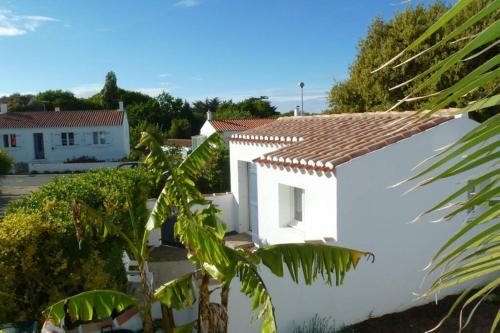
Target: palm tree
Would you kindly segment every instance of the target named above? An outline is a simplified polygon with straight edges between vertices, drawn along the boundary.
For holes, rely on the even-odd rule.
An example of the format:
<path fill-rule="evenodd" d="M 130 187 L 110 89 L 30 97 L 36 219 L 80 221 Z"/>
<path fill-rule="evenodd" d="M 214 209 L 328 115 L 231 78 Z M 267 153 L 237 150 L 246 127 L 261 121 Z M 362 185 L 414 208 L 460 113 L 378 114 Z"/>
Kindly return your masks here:
<path fill-rule="evenodd" d="M 460 322 L 461 328 L 466 327 L 479 303 L 496 290 L 500 282 L 500 225 L 498 217 L 500 213 L 499 189 L 500 171 L 498 167 L 499 160 L 500 116 L 498 109 L 500 102 L 499 86 L 500 68 L 499 42 L 500 38 L 499 1 L 485 1 L 479 2 L 479 10 L 473 15 L 465 20 L 453 31 L 445 36 L 437 43 L 422 51 L 418 50 L 419 45 L 453 19 L 457 18 L 469 6 L 478 5 L 474 0 L 459 0 L 421 36 L 405 49 L 377 70 L 391 65 L 397 60 L 408 54 L 409 58 L 394 67 L 397 67 L 410 62 L 422 54 L 439 47 L 445 47 L 448 42 L 464 44 L 461 49 L 423 71 L 411 80 L 400 84 L 392 90 L 410 84 L 414 84 L 412 92 L 393 107 L 393 109 L 406 102 L 420 98 L 429 98 L 427 109 L 418 111 L 423 119 L 428 117 L 443 107 L 460 103 L 460 99 L 465 95 L 486 91 L 479 99 L 455 111 L 454 114 L 467 113 L 480 110 L 492 112 L 493 116 L 455 142 L 449 144 L 423 163 L 424 169 L 407 180 L 421 179 L 416 188 L 463 174 L 465 178 L 463 187 L 421 214 L 417 219 L 430 213 L 446 210 L 446 214 L 438 221 L 447 221 L 468 210 L 481 209 L 480 213 L 462 226 L 458 230 L 448 241 L 444 243 L 432 259 L 429 268 L 429 274 L 442 270 L 425 295 L 435 294 L 444 289 L 464 283 L 489 278 L 489 282 L 477 291 L 468 288 L 460 296 L 445 317 L 433 330 L 437 329 L 463 301 L 461 312 L 475 303 L 465 323 Z M 482 59 L 476 68 L 449 87 L 428 96 L 418 96 L 419 92 L 438 81 L 442 74 L 456 66 L 472 59 Z M 500 310 L 492 323 L 491 332 L 494 332 L 500 320 Z M 479 26 L 484 26 L 478 33 L 470 33 Z M 473 177 L 466 177 L 466 173 L 474 173 Z M 469 197 L 463 201 L 463 196 L 468 193 Z"/>
<path fill-rule="evenodd" d="M 189 332 L 196 328 L 201 333 L 218 331 L 227 333 L 229 288 L 232 280 L 236 278 L 242 283 L 241 292 L 252 298 L 253 310 L 259 310 L 255 318 L 263 318 L 262 332 L 277 332 L 272 299 L 260 274 L 260 264 L 266 265 L 276 276 L 283 277 L 286 268 L 293 281 L 298 283 L 302 276 L 305 283 L 310 284 L 320 276 L 329 284 L 342 285 L 345 274 L 357 265 L 362 257 L 374 258 L 371 253 L 339 247 L 316 244 L 290 244 L 276 245 L 254 251 L 232 249 L 224 245 L 226 226 L 218 217 L 220 211 L 201 194 L 194 183 L 203 170 L 206 163 L 216 156 L 217 150 L 225 144 L 217 133 L 212 135 L 180 164 L 176 166 L 154 138 L 144 132 L 139 147 L 149 151 L 144 163 L 153 171 L 165 174 L 166 181 L 147 222 L 135 224 L 141 230 L 134 233 L 137 237 L 126 242 L 131 252 L 140 263 L 144 297 L 140 301 L 131 296 L 113 291 L 97 291 L 85 292 L 65 299 L 49 307 L 44 313 L 59 322 L 66 313 L 73 319 L 87 320 L 110 317 L 112 308 L 123 309 L 128 306 L 140 304 L 144 321 L 144 331 L 150 333 L 153 329 L 150 313 L 151 301 L 158 300 L 170 309 L 180 309 L 198 303 L 198 319 L 178 329 Z M 165 284 L 153 293 L 141 264 L 148 256 L 147 241 L 149 232 L 159 227 L 173 215 L 177 216 L 175 235 L 189 252 L 189 259 L 198 266 L 195 271 Z M 104 231 L 117 233 L 127 239 L 125 234 L 90 210 L 81 208 L 74 213 L 76 222 L 82 214 L 93 221 L 92 225 L 104 227 Z M 209 284 L 216 283 L 221 293 L 220 304 L 209 302 Z M 165 331 L 171 331 L 172 327 L 165 327 Z"/>

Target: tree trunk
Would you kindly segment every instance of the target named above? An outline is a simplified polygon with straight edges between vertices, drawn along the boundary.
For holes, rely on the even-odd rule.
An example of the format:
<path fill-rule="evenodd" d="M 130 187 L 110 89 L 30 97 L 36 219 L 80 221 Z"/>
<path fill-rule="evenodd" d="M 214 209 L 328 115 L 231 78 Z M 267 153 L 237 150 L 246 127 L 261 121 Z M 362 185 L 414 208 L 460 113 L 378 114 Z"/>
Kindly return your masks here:
<path fill-rule="evenodd" d="M 220 326 L 220 333 L 227 333 L 228 327 L 228 318 L 229 320 L 228 311 L 229 291 L 229 285 L 223 285 L 221 291 L 221 304 L 224 310 L 224 316 Z"/>
<path fill-rule="evenodd" d="M 198 321 L 198 333 L 210 333 L 209 330 L 209 290 L 208 285 L 209 287 L 210 276 L 204 272 L 200 286 L 199 297 Z"/>
<path fill-rule="evenodd" d="M 139 309 L 142 314 L 144 333 L 153 333 L 154 329 L 151 311 L 151 307 L 153 302 L 152 286 L 149 285 L 148 276 L 148 272 L 146 268 L 143 260 L 139 260 L 139 268 L 141 280 L 141 290 L 140 309 Z"/>
<path fill-rule="evenodd" d="M 161 304 L 163 328 L 165 333 L 174 333 L 175 323 L 172 309 L 167 307 L 163 304 Z"/>

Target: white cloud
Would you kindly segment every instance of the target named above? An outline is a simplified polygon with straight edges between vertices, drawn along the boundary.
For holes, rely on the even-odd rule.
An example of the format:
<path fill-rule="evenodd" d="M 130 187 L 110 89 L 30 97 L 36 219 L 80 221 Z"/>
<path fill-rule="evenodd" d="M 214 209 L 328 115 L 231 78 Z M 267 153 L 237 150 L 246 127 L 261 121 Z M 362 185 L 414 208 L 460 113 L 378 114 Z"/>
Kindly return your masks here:
<path fill-rule="evenodd" d="M 0 9 L 0 36 L 18 36 L 27 34 L 27 33 L 36 31 L 42 24 L 49 22 L 58 21 L 55 19 L 50 17 L 44 16 L 22 15 L 17 15 L 13 14 L 11 10 L 4 9 Z"/>
<path fill-rule="evenodd" d="M 191 77 L 192 80 L 197 81 L 202 81 L 203 79 L 203 78 L 198 76 L 195 76 Z"/>
<path fill-rule="evenodd" d="M 164 78 L 172 76 L 168 73 L 162 73 L 158 75 L 160 78 Z"/>
<path fill-rule="evenodd" d="M 196 0 L 180 0 L 174 4 L 174 6 L 179 7 L 186 7 L 184 8 L 194 7 L 200 4 L 200 1 Z"/>
<path fill-rule="evenodd" d="M 83 84 L 75 87 L 70 90 L 75 94 L 75 96 L 83 98 L 87 98 L 92 96 L 99 92 L 102 88 L 102 83 L 91 83 L 87 84 Z"/>

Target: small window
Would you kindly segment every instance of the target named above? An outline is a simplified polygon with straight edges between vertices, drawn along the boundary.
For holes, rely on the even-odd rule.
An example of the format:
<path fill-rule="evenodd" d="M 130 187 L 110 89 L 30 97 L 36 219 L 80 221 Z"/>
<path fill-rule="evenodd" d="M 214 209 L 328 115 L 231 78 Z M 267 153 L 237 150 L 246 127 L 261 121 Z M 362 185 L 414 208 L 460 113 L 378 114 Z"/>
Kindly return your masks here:
<path fill-rule="evenodd" d="M 304 189 L 294 188 L 293 192 L 294 200 L 294 220 L 297 222 L 302 222 L 303 220 L 303 203 Z"/>
<path fill-rule="evenodd" d="M 97 132 L 93 132 L 93 143 L 96 145 L 101 144 L 105 144 L 106 142 L 105 132 L 101 131 L 95 131 Z"/>
<path fill-rule="evenodd" d="M 6 148 L 13 147 L 17 147 L 17 139 L 16 134 L 4 134 L 3 137 L 3 146 Z"/>
<path fill-rule="evenodd" d="M 74 137 L 74 133 L 72 132 L 62 132 L 61 135 L 61 145 L 64 146 L 73 146 L 75 143 Z"/>

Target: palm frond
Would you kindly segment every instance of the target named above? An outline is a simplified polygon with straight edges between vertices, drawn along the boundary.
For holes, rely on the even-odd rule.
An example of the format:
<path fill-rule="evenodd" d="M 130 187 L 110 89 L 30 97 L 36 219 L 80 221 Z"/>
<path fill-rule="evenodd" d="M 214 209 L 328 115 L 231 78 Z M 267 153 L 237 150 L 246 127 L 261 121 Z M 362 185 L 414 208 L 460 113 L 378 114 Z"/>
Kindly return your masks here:
<path fill-rule="evenodd" d="M 196 292 L 193 281 L 196 277 L 197 272 L 191 272 L 169 282 L 165 284 L 158 288 L 155 292 L 155 298 L 159 300 L 162 303 L 173 309 L 180 310 L 187 306 L 191 308 L 196 300 Z"/>
<path fill-rule="evenodd" d="M 222 138 L 219 133 L 215 133 L 210 136 L 192 152 L 189 155 L 181 164 L 180 167 L 187 175 L 191 180 L 195 180 L 199 178 L 205 167 L 207 163 L 217 156 L 221 148 L 225 144 Z"/>
<path fill-rule="evenodd" d="M 284 273 L 284 263 L 293 281 L 298 283 L 301 269 L 304 282 L 309 285 L 320 276 L 327 281 L 328 285 L 332 285 L 333 281 L 332 277 L 335 276 L 335 284 L 338 285 L 342 284 L 346 273 L 352 268 L 356 267 L 362 257 L 366 257 L 373 260 L 375 256 L 371 253 L 341 247 L 319 244 L 280 244 L 258 249 L 255 253 L 270 270 L 277 276 L 282 277 Z"/>
<path fill-rule="evenodd" d="M 77 320 L 88 321 L 95 319 L 103 319 L 108 318 L 112 315 L 113 311 L 120 312 L 130 307 L 138 305 L 138 300 L 134 297 L 120 292 L 108 290 L 94 290 L 81 293 L 64 299 L 47 308 L 43 313 L 48 318 L 54 318 L 58 324 L 67 313 L 73 321 Z"/>
<path fill-rule="evenodd" d="M 241 292 L 251 298 L 252 302 L 252 311 L 256 311 L 259 310 L 254 319 L 259 319 L 264 318 L 261 327 L 261 332 L 266 333 L 276 333 L 277 329 L 274 308 L 271 297 L 262 278 L 259 274 L 255 266 L 243 263 L 238 266 L 237 274 L 241 283 Z"/>

